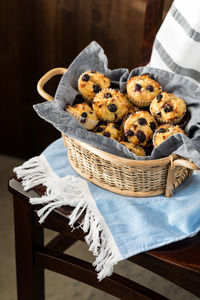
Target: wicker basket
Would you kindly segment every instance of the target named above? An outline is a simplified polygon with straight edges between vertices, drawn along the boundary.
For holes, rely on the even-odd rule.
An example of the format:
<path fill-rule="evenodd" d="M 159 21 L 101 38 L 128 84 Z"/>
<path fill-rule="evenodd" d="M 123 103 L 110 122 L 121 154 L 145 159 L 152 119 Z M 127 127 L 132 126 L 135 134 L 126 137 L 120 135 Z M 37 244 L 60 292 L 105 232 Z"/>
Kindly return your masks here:
<path fill-rule="evenodd" d="M 64 143 L 68 149 L 68 156 L 70 164 L 78 174 L 97 185 L 113 192 L 128 196 L 132 196 L 141 197 L 158 195 L 164 193 L 168 197 L 172 195 L 174 189 L 180 184 L 198 168 L 195 164 L 185 159 L 172 155 L 161 159 L 145 161 L 146 160 L 132 160 L 113 155 L 98 149 L 88 144 L 84 143 L 62 134 L 64 141 Z M 56 75 L 63 74 L 68 69 L 62 68 L 56 68 L 51 70 L 42 77 L 38 83 L 37 88 L 40 95 L 47 100 L 51 100 L 54 98 L 46 93 L 43 88 L 44 84 L 51 78 Z"/>

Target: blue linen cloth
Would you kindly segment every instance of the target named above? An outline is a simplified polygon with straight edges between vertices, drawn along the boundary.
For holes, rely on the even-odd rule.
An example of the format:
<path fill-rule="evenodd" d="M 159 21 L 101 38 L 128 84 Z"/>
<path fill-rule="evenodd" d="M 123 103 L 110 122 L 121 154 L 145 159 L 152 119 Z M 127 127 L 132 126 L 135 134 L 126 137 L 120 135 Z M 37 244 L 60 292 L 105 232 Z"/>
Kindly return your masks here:
<path fill-rule="evenodd" d="M 107 225 L 120 252 L 123 259 L 125 259 L 136 254 L 168 244 L 195 235 L 200 229 L 200 175 L 194 175 L 184 181 L 174 192 L 172 197 L 168 198 L 163 195 L 158 196 L 141 198 L 123 196 L 103 189 L 88 181 L 89 188 L 98 208 Z M 67 175 L 74 175 L 79 176 L 72 168 L 69 163 L 67 158 L 66 151 L 67 151 L 62 139 L 58 139 L 45 150 L 43 154 L 53 170 L 59 177 L 63 177 Z"/>
<path fill-rule="evenodd" d="M 154 249 L 192 236 L 200 231 L 200 175 L 194 175 L 186 179 L 174 192 L 172 197 L 168 198 L 163 195 L 142 198 L 130 197 L 124 196 L 110 192 L 83 179 L 75 172 L 68 162 L 67 153 L 67 149 L 64 145 L 62 137 L 47 147 L 43 153 L 39 156 L 33 157 L 22 165 L 14 169 L 18 177 L 22 179 L 22 183 L 25 191 L 39 184 L 46 186 L 46 195 L 38 198 L 30 198 L 30 204 L 45 204 L 37 213 L 42 223 L 48 215 L 54 209 L 66 205 L 70 205 L 74 207 L 73 211 L 69 217 L 70 221 L 69 223 L 72 228 L 79 216 L 84 212 L 85 216 L 80 226 L 86 234 L 85 239 L 90 249 L 96 258 L 93 264 L 96 268 L 98 280 L 102 280 L 105 277 L 112 274 L 114 265 L 120 261 L 142 252 Z"/>

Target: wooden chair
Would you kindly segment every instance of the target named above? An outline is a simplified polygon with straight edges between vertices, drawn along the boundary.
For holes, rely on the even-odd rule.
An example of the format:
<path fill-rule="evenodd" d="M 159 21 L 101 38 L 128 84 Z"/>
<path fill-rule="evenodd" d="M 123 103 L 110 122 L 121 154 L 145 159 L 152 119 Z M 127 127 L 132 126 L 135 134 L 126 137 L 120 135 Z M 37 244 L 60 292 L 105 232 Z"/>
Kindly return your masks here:
<path fill-rule="evenodd" d="M 69 247 L 79 240 L 84 242 L 84 234 L 81 229 L 77 229 L 72 232 L 68 224 L 68 220 L 67 216 L 71 213 L 72 208 L 68 206 L 62 207 L 54 211 L 49 215 L 44 223 L 40 225 L 35 210 L 41 207 L 31 206 L 28 201 L 30 197 L 41 195 L 45 193 L 45 187 L 38 186 L 28 192 L 24 192 L 21 184 L 14 175 L 9 181 L 8 187 L 13 196 L 15 225 L 16 266 L 17 268 L 17 280 L 18 300 L 44 300 L 44 269 L 48 269 L 73 278 L 122 299 L 168 299 L 155 292 L 119 275 L 115 274 L 98 282 L 96 272 L 90 263 L 63 253 Z M 165 278 L 196 295 L 200 297 L 200 233 L 192 238 L 157 249 L 153 251 L 149 251 L 129 258 L 129 261 L 137 264 Z M 147 0 L 144 27 L 144 32 L 141 55 L 141 65 L 145 64 L 149 61 L 153 40 L 161 22 L 161 18 L 163 7 L 163 0 Z M 44 245 L 44 228 L 51 229 L 59 234 L 46 245 Z M 78 226 L 82 218 L 77 223 Z"/>
<path fill-rule="evenodd" d="M 44 223 L 40 225 L 34 210 L 41 206 L 33 207 L 28 203 L 29 197 L 41 195 L 45 192 L 44 187 L 39 186 L 27 192 L 23 191 L 21 183 L 13 177 L 9 182 L 9 190 L 13 195 L 14 208 L 15 230 L 16 259 L 17 275 L 18 300 L 44 300 L 44 268 L 73 278 L 122 299 L 168 299 L 134 282 L 117 274 L 104 279 L 100 282 L 97 281 L 97 274 L 93 267 L 89 263 L 82 260 L 63 253 L 62 252 L 79 240 L 84 242 L 84 234 L 81 229 L 77 229 L 72 232 L 68 223 L 69 221 L 67 217 L 71 212 L 72 208 L 68 206 L 62 207 L 49 215 Z M 184 240 L 155 250 L 146 252 L 129 258 L 129 261 L 137 264 L 167 279 L 194 294 L 200 297 L 200 233 L 195 236 Z M 43 231 L 45 227 L 59 233 L 57 236 L 44 246 L 44 240 Z M 77 224 L 77 227 L 81 223 L 81 217 Z"/>

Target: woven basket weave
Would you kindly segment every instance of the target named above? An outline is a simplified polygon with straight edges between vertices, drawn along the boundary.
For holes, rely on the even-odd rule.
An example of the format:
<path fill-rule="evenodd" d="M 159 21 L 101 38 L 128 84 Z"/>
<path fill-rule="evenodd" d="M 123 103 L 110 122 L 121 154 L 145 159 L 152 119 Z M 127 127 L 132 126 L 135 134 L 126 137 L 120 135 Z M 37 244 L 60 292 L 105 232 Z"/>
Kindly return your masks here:
<path fill-rule="evenodd" d="M 85 143 L 84 143 L 62 134 L 64 141 L 64 143 L 68 149 L 68 156 L 70 164 L 78 174 L 90 181 L 103 188 L 123 195 L 141 197 L 158 195 L 164 193 L 168 197 L 172 195 L 174 189 L 180 184 L 198 168 L 195 164 L 185 159 L 172 155 L 161 159 L 145 161 L 146 160 L 133 160 L 120 157 L 105 152 Z M 37 89 L 40 95 L 47 100 L 51 100 L 54 98 L 46 93 L 43 88 L 44 84 L 52 77 L 56 75 L 63 74 L 68 69 L 61 68 L 57 68 L 51 70 L 42 77 L 38 83 Z"/>
<path fill-rule="evenodd" d="M 172 193 L 173 189 L 183 182 L 185 178 L 192 174 L 192 170 L 182 166 L 174 166 L 175 161 L 179 161 L 175 155 L 171 155 L 166 158 L 148 161 L 136 161 L 115 156 L 100 150 L 84 143 L 63 135 L 64 142 L 68 149 L 68 158 L 71 165 L 79 175 L 100 186 L 110 191 L 129 196 L 151 196 L 164 193 L 169 197 Z"/>

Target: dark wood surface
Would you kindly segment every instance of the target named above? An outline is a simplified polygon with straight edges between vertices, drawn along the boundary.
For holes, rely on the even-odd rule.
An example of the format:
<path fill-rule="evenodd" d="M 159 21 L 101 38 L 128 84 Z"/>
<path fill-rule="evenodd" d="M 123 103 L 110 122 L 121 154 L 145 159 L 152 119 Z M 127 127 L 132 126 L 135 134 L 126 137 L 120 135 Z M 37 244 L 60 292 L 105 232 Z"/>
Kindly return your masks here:
<path fill-rule="evenodd" d="M 1 0 L 0 5 L 1 46 L 0 53 L 1 75 L 1 116 L 0 121 L 2 146 L 1 144 L 1 152 L 26 158 L 39 154 L 49 143 L 58 138 L 59 134 L 55 128 L 38 117 L 31 106 L 43 101 L 36 91 L 36 85 L 39 79 L 50 69 L 56 67 L 67 67 L 82 49 L 94 40 L 100 43 L 107 54 L 110 68 L 126 67 L 132 69 L 140 63 L 142 37 L 145 7 L 146 1 L 153 4 L 154 0 L 100 0 L 87 0 L 83 1 L 77 0 L 59 0 L 55 1 L 43 0 L 23 0 L 19 2 L 15 0 L 11 1 Z M 59 79 L 57 77 L 45 87 L 50 93 L 54 95 Z M 166 0 L 164 10 L 166 12 L 173 0 Z M 152 36 L 149 32 L 145 38 L 152 40 Z M 150 54 L 151 47 L 148 43 L 148 50 Z"/>
<path fill-rule="evenodd" d="M 81 281 L 85 282 L 84 272 L 82 268 L 86 267 L 90 279 L 87 283 L 97 288 L 102 289 L 116 296 L 109 288 L 111 282 L 116 279 L 116 288 L 118 293 L 122 292 L 122 296 L 125 290 L 120 287 L 124 279 L 115 275 L 108 280 L 105 284 L 98 286 L 95 280 L 96 274 L 93 268 L 81 261 L 72 258 L 68 256 L 67 257 L 57 254 L 52 258 L 48 257 L 52 251 L 62 252 L 76 241 L 79 240 L 84 242 L 84 233 L 78 226 L 82 219 L 83 215 L 75 225 L 76 228 L 73 232 L 68 224 L 68 217 L 73 208 L 69 206 L 65 206 L 55 210 L 48 217 L 41 226 L 38 222 L 38 218 L 36 214 L 31 217 L 32 223 L 37 233 L 42 228 L 48 228 L 59 233 L 47 246 L 48 252 L 40 246 L 42 241 L 40 237 L 37 243 L 38 253 L 35 259 L 40 262 L 40 267 L 44 267 L 57 272 L 61 268 L 61 273 Z M 194 294 L 200 297 L 200 233 L 193 237 L 150 251 L 131 257 L 128 260 L 142 266 L 147 269 L 167 279 Z M 30 228 L 30 206 L 27 193 L 23 192 L 21 185 L 15 178 L 10 180 L 9 187 L 10 192 L 14 195 L 14 201 L 16 208 L 15 212 L 18 220 L 15 226 L 19 228 L 25 224 L 23 219 L 26 212 L 25 221 L 27 218 L 28 229 L 23 229 L 23 235 L 26 235 Z M 27 246 L 27 242 L 20 244 L 20 239 L 22 235 L 19 229 L 16 229 L 16 249 L 18 264 L 18 275 L 24 273 L 21 263 L 20 253 L 24 253 L 22 247 Z M 151 297 L 148 290 L 142 290 L 140 286 L 134 285 L 133 283 L 132 287 L 142 293 L 135 299 L 158 299 L 156 294 Z M 36 195 L 42 195 L 45 191 L 45 187 L 39 186 L 30 191 Z M 34 242 L 30 243 L 28 242 L 30 251 L 27 255 L 27 260 L 29 260 L 33 252 L 34 246 Z M 124 281 L 125 289 L 130 288 L 129 281 Z M 65 271 L 63 264 L 69 267 L 71 264 L 72 270 Z M 42 206 L 34 206 L 34 210 L 39 208 Z M 29 265 L 27 262 L 26 271 L 28 271 Z M 55 265 L 58 260 L 60 267 Z M 129 299 L 120 296 L 119 299 Z M 26 240 L 30 241 L 30 235 Z M 31 270 L 31 277 L 33 274 Z"/>

